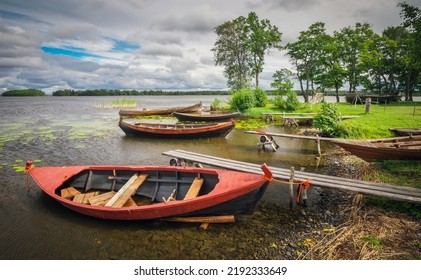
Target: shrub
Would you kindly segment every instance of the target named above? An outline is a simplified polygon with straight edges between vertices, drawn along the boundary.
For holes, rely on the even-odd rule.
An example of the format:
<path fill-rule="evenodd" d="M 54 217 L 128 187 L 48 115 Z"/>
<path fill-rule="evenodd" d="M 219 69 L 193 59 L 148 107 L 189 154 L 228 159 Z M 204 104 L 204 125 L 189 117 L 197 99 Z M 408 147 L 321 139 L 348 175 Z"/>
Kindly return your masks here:
<path fill-rule="evenodd" d="M 256 88 L 254 91 L 254 94 L 256 102 L 255 106 L 258 107 L 265 107 L 268 102 L 267 94 L 266 91 L 260 88 Z"/>
<path fill-rule="evenodd" d="M 287 97 L 285 102 L 286 108 L 288 111 L 292 111 L 296 110 L 299 106 L 299 101 L 295 92 L 291 90 L 286 95 Z"/>
<path fill-rule="evenodd" d="M 231 95 L 231 99 L 230 97 L 229 103 L 231 107 L 238 110 L 242 112 L 248 109 L 255 107 L 256 103 L 256 101 L 254 93 L 252 89 L 248 88 L 244 89 L 243 89 L 236 91 L 234 91 Z"/>
<path fill-rule="evenodd" d="M 223 104 L 222 100 L 218 99 L 219 98 L 215 98 L 213 102 L 210 105 L 210 106 L 212 109 L 213 110 L 222 110 L 223 108 Z"/>
<path fill-rule="evenodd" d="M 341 126 L 339 117 L 341 117 L 337 110 L 335 103 L 328 103 L 324 102 L 322 105 L 322 112 L 316 115 L 313 121 L 313 126 L 317 128 L 321 131 L 323 135 L 328 136 L 338 136 L 343 133 L 343 129 Z"/>
<path fill-rule="evenodd" d="M 286 103 L 282 96 L 276 96 L 273 100 L 273 104 L 278 108 L 282 110 L 286 109 Z"/>

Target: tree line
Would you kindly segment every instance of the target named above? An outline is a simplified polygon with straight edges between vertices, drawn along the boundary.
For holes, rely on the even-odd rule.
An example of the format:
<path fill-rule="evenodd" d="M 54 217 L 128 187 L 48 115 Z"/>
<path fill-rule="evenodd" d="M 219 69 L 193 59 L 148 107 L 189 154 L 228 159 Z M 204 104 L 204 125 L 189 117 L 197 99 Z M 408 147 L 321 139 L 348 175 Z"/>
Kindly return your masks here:
<path fill-rule="evenodd" d="M 35 89 L 22 89 L 18 90 L 9 90 L 2 93 L 2 96 L 43 96 L 47 95 L 41 90 Z"/>
<path fill-rule="evenodd" d="M 133 95 L 137 96 L 156 95 L 192 95 L 196 94 L 201 95 L 227 95 L 230 93 L 227 91 L 210 90 L 208 91 L 173 91 L 151 90 L 145 90 L 141 91 L 133 90 L 106 89 L 96 89 L 80 90 L 65 89 L 61 90 L 53 91 L 52 96 L 124 96 Z M 23 89 L 19 90 L 10 90 L 2 93 L 2 96 L 44 96 L 47 94 L 41 90 L 35 89 Z"/>
<path fill-rule="evenodd" d="M 316 91 L 334 90 L 339 103 L 339 90 L 347 85 L 348 92 L 355 92 L 359 89 L 376 93 L 386 93 L 405 92 L 405 100 L 412 101 L 413 93 L 421 90 L 421 10 L 404 2 L 397 5 L 401 8 L 400 16 L 404 19 L 400 26 L 389 26 L 380 34 L 376 34 L 369 23 L 358 23 L 327 35 L 324 22 L 315 22 L 306 30 L 301 32 L 296 41 L 282 46 L 281 41 L 282 33 L 266 19 L 260 20 L 255 12 L 250 12 L 246 18 L 241 16 L 233 20 L 225 22 L 214 29 L 217 38 L 213 48 L 215 64 L 224 67 L 224 75 L 227 79 L 227 85 L 233 90 L 239 90 L 252 86 L 252 79 L 257 90 L 259 86 L 259 74 L 263 71 L 264 57 L 268 50 L 272 49 L 285 50 L 294 69 L 280 69 L 273 74 L 274 82 L 270 85 L 279 91 L 291 86 L 291 79 L 296 79 L 299 84 L 301 93 L 307 103 L 310 94 Z"/>
<path fill-rule="evenodd" d="M 134 96 L 155 95 L 188 95 L 192 94 L 211 95 L 220 95 L 229 94 L 228 91 L 211 91 L 213 90 L 205 91 L 173 91 L 151 90 L 144 90 L 140 91 L 136 90 L 130 90 L 108 89 L 99 89 L 77 90 L 66 89 L 62 90 L 57 90 L 52 93 L 53 96 L 125 96 L 130 95 Z"/>

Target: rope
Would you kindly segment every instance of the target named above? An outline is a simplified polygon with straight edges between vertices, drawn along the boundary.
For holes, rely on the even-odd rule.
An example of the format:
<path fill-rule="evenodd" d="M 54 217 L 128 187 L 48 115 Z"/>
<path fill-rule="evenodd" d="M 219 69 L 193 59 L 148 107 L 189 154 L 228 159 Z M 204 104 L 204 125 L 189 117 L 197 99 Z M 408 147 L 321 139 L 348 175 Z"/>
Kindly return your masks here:
<path fill-rule="evenodd" d="M 298 191 L 296 201 L 299 205 L 301 198 L 301 193 L 303 188 L 308 189 L 311 187 L 310 182 L 309 184 L 310 179 L 305 180 L 300 182 L 295 182 L 283 181 L 278 179 L 272 178 L 270 178 L 270 181 L 274 181 L 279 182 L 285 184 L 291 184 L 298 185 Z"/>

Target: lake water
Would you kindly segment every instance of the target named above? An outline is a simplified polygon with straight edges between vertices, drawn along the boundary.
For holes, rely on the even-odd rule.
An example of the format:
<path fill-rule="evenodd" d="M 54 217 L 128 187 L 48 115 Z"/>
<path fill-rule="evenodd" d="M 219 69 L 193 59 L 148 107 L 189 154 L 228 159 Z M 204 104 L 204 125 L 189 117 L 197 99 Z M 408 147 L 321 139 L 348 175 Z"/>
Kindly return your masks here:
<path fill-rule="evenodd" d="M 72 212 L 48 197 L 36 186 L 27 191 L 25 184 L 25 175 L 22 171 L 25 161 L 31 158 L 38 166 L 57 165 L 134 165 L 168 165 L 170 159 L 161 153 L 173 149 L 182 149 L 232 159 L 287 168 L 293 166 L 297 169 L 305 167 L 306 171 L 323 173 L 323 162 L 317 168 L 315 157 L 317 151 L 316 142 L 303 140 L 276 139 L 280 147 L 276 152 L 265 152 L 257 150 L 258 135 L 245 134 L 243 129 L 235 129 L 225 138 L 186 140 L 175 140 L 143 139 L 126 136 L 118 126 L 118 109 L 97 108 L 96 104 L 124 98 L 120 97 L 0 97 L 0 174 L 1 178 L 0 199 L 0 259 L 149 259 L 220 258 L 216 251 L 226 231 L 242 230 L 238 225 L 221 226 L 207 236 L 212 242 L 207 246 L 214 250 L 202 250 L 205 241 L 199 239 L 197 246 L 191 239 L 197 235 L 197 225 L 182 225 L 175 223 L 165 223 L 158 226 L 153 222 L 124 222 L 99 220 Z M 226 96 L 131 96 L 125 98 L 138 100 L 138 108 L 150 108 L 189 105 L 201 101 L 206 107 L 216 98 L 226 100 Z M 287 205 L 289 201 L 287 188 L 277 183 L 271 183 L 263 199 L 274 204 Z M 194 256 L 188 248 L 182 247 L 174 248 L 174 238 L 198 247 Z M 276 123 L 264 130 L 276 132 L 293 132 L 292 128 L 287 129 Z M 336 148 L 323 143 L 321 150 L 325 151 Z M 224 259 L 236 256 L 234 250 L 232 253 L 224 253 Z M 317 190 L 309 194 L 317 198 Z"/>

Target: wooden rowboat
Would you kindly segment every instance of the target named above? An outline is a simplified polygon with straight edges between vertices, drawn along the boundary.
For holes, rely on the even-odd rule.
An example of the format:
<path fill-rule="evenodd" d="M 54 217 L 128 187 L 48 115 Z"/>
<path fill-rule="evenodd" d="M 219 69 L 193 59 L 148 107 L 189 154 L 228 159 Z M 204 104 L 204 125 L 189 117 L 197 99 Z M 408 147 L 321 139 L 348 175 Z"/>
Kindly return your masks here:
<path fill-rule="evenodd" d="M 272 175 L 266 165 L 262 165 L 263 175 L 225 170 L 205 168 L 193 168 L 169 166 L 67 166 L 45 167 L 32 167 L 31 162 L 27 161 L 27 171 L 45 193 L 66 207 L 79 213 L 101 219 L 122 220 L 143 220 L 164 219 L 178 217 L 201 217 L 229 215 L 249 215 L 254 212 L 266 189 Z"/>
<path fill-rule="evenodd" d="M 176 117 L 179 121 L 225 121 L 239 117 L 242 114 L 238 112 L 211 112 L 213 111 L 206 113 L 191 113 L 175 112 L 171 114 Z"/>
<path fill-rule="evenodd" d="M 151 123 L 140 122 L 136 123 L 130 123 L 120 118 L 119 125 L 122 130 L 128 135 L 141 136 L 139 137 L 162 138 L 178 138 L 176 139 L 185 138 L 197 138 L 220 137 L 225 137 L 235 126 L 235 121 L 233 120 L 227 122 L 199 124 L 173 124 Z"/>
<path fill-rule="evenodd" d="M 395 135 L 400 136 L 408 136 L 413 135 L 413 136 L 417 135 L 421 135 L 421 128 L 390 128 L 389 130 L 395 134 Z"/>
<path fill-rule="evenodd" d="M 139 116 L 162 115 L 169 115 L 176 111 L 179 112 L 195 112 L 201 109 L 202 104 L 200 101 L 199 103 L 188 106 L 174 107 L 166 108 L 148 109 L 150 110 L 143 109 L 145 110 L 131 110 L 123 109 L 119 111 L 119 115 L 122 116 L 130 117 Z"/>
<path fill-rule="evenodd" d="M 421 135 L 416 136 L 399 137 L 371 140 L 356 140 L 336 139 L 330 141 L 332 142 L 353 154 L 367 161 L 399 160 L 421 160 Z"/>

